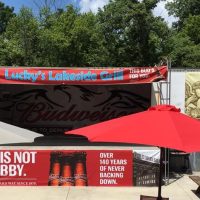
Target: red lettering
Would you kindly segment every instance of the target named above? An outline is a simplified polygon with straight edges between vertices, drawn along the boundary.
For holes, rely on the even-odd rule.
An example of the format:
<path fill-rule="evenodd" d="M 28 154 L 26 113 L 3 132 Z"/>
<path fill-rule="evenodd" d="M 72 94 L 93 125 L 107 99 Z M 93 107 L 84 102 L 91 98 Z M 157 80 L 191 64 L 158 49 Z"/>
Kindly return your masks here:
<path fill-rule="evenodd" d="M 18 116 L 20 116 L 20 123 L 34 123 L 44 121 L 50 121 L 48 122 L 55 121 L 70 121 L 75 122 L 75 121 L 79 122 L 89 120 L 87 121 L 94 122 L 103 121 L 107 120 L 121 116 L 126 115 L 130 112 L 125 111 L 117 112 L 117 110 L 110 110 L 110 108 L 105 109 L 107 110 L 98 111 L 94 111 L 76 110 L 76 105 L 74 104 L 70 106 L 67 110 L 58 110 L 54 108 L 49 106 L 48 104 L 41 102 L 39 103 L 19 103 L 16 107 L 16 111 L 18 112 Z"/>

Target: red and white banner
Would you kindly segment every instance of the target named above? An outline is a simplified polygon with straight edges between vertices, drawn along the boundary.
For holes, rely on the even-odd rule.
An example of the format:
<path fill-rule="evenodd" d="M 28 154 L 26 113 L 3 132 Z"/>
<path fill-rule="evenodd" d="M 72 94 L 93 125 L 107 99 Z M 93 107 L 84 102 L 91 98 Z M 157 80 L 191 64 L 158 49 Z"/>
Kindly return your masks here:
<path fill-rule="evenodd" d="M 35 68 L 17 67 L 0 67 L 0 84 L 30 84 L 34 85 L 43 84 L 52 84 L 56 85 L 65 84 L 81 85 L 83 84 L 88 85 L 93 84 L 91 85 L 124 84 L 132 84 L 145 83 L 149 83 L 161 80 L 165 80 L 167 77 L 167 68 L 165 65 L 160 67 L 140 67 L 118 68 L 101 68 L 103 69 L 93 68 L 45 68 L 39 67 Z"/>
<path fill-rule="evenodd" d="M 45 150 L 0 150 L 0 186 L 72 186 L 133 186 L 133 154 L 131 150 L 80 150 L 76 151 L 68 150 L 57 150 L 53 151 Z"/>

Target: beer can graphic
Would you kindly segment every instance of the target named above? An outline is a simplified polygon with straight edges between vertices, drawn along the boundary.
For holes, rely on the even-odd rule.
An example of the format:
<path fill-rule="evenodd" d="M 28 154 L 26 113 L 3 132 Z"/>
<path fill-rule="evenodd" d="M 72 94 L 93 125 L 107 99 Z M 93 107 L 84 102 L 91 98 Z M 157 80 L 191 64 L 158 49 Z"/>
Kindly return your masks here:
<path fill-rule="evenodd" d="M 74 172 L 75 186 L 87 186 L 88 184 L 87 178 L 86 165 L 86 156 L 87 156 L 86 152 L 75 152 L 74 155 Z"/>
<path fill-rule="evenodd" d="M 60 180 L 60 186 L 74 186 L 74 175 L 73 171 L 74 161 L 74 157 L 72 153 L 65 153 L 64 155 L 63 153 L 62 160 L 62 164 Z"/>
<path fill-rule="evenodd" d="M 50 157 L 50 167 L 49 176 L 48 185 L 51 186 L 59 186 L 60 177 L 61 165 L 60 161 L 62 153 L 63 152 L 51 152 Z"/>

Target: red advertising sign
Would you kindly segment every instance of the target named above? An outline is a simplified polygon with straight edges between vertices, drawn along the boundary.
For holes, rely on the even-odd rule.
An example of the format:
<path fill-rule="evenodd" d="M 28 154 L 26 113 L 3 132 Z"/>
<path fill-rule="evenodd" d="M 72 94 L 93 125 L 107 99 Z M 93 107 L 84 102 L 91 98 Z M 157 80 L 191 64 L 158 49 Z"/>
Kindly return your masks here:
<path fill-rule="evenodd" d="M 4 150 L 0 152 L 0 186 L 72 186 L 133 186 L 133 168 L 132 164 L 133 160 L 133 153 L 129 150 L 85 150 L 81 151 L 61 150 L 52 151 L 44 150 Z"/>
<path fill-rule="evenodd" d="M 138 83 L 149 83 L 161 80 L 165 80 L 167 77 L 167 66 L 162 66 L 160 67 L 141 67 L 119 68 L 101 68 L 103 69 L 93 68 L 45 68 L 39 67 L 33 68 L 17 67 L 0 67 L 0 84 L 30 84 L 34 85 L 43 84 L 52 84 L 56 85 L 63 84 L 69 84 L 78 85 L 83 84 L 88 85 L 92 84 L 93 85 L 121 84 Z"/>

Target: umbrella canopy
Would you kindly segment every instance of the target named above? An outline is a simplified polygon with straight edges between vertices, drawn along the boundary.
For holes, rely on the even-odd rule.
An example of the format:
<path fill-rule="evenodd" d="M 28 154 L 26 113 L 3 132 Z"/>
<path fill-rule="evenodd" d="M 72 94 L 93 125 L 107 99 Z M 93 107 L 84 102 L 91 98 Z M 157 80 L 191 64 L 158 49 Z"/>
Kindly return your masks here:
<path fill-rule="evenodd" d="M 104 122 L 86 127 L 70 131 L 65 133 L 81 135 L 86 136 L 90 141 L 97 142 L 112 142 L 133 143 L 149 145 L 162 147 L 160 154 L 160 171 L 159 178 L 158 197 L 154 198 L 150 197 L 149 199 L 163 200 L 161 193 L 162 177 L 163 163 L 164 151 L 163 147 L 176 149 L 187 152 L 191 152 L 200 151 L 200 122 L 196 120 L 181 113 L 179 109 L 174 106 L 168 105 L 159 105 L 150 108 L 146 111 L 135 114 L 133 114 L 115 119 Z"/>
<path fill-rule="evenodd" d="M 42 135 L 28 130 L 26 129 L 21 128 L 8 124 L 1 122 L 0 123 L 0 144 L 5 144 L 18 143 L 29 142 L 33 142 L 34 140 L 34 138 L 42 136 Z"/>
<path fill-rule="evenodd" d="M 185 115 L 181 113 L 179 109 L 174 106 L 168 105 L 159 105 L 150 108 L 146 111 L 118 118 L 86 127 L 66 132 L 67 135 L 68 133 L 86 136 L 90 141 L 97 142 L 114 142 L 131 143 L 148 145 L 157 146 L 175 149 L 187 152 L 191 152 L 200 151 L 200 122 L 197 120 Z"/>

